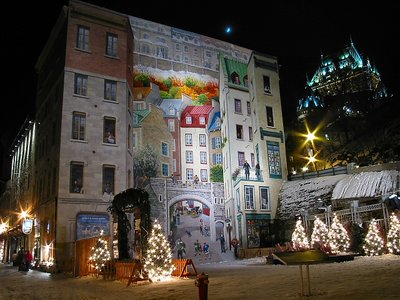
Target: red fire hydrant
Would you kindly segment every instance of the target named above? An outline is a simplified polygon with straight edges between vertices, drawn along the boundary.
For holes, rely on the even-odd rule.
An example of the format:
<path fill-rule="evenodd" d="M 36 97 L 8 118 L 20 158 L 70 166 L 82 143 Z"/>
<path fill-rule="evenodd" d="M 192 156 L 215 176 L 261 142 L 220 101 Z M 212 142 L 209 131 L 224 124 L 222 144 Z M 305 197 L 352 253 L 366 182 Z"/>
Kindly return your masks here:
<path fill-rule="evenodd" d="M 208 275 L 203 272 L 202 273 L 196 276 L 195 284 L 199 289 L 199 300 L 207 300 L 208 298 L 208 283 L 209 285 Z"/>

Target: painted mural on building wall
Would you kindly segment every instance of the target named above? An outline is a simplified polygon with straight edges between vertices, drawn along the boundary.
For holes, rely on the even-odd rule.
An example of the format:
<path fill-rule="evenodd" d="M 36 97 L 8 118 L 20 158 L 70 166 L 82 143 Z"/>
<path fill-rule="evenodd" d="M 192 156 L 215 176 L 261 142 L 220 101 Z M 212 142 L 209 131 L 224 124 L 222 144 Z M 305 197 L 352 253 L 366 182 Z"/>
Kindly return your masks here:
<path fill-rule="evenodd" d="M 211 104 L 211 99 L 218 97 L 219 91 L 219 68 L 221 55 L 227 55 L 240 62 L 247 63 L 250 56 L 251 50 L 192 32 L 130 16 L 131 27 L 134 35 L 134 51 L 135 59 L 134 74 L 136 83 L 145 85 L 151 82 L 159 86 L 162 99 L 179 99 L 183 93 L 193 99 L 195 105 Z"/>

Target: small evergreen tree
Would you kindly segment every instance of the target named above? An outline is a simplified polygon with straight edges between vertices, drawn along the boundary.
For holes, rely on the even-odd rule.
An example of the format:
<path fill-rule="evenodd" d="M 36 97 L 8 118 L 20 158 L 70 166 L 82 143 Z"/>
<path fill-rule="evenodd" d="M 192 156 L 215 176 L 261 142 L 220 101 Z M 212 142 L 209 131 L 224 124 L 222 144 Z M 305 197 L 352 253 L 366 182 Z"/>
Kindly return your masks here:
<path fill-rule="evenodd" d="M 400 221 L 398 217 L 393 213 L 392 213 L 390 218 L 390 222 L 388 235 L 387 238 L 388 239 L 387 246 L 390 253 L 399 255 L 400 253 Z"/>
<path fill-rule="evenodd" d="M 317 217 L 316 217 L 314 221 L 314 225 L 313 230 L 311 237 L 311 246 L 315 248 L 315 244 L 319 245 L 321 248 L 325 249 L 328 244 L 328 229 L 325 223 Z"/>
<path fill-rule="evenodd" d="M 172 255 L 169 243 L 168 243 L 167 239 L 163 233 L 160 225 L 156 219 L 153 228 L 148 241 L 148 247 L 147 252 L 145 256 L 145 260 L 144 269 L 148 272 L 149 278 L 159 280 L 164 277 L 169 277 L 172 272 L 174 267 L 172 263 Z"/>
<path fill-rule="evenodd" d="M 292 239 L 293 247 L 295 250 L 301 250 L 308 249 L 309 247 L 309 243 L 304 227 L 303 227 L 301 218 L 299 218 L 296 223 L 295 229 L 292 235 Z"/>
<path fill-rule="evenodd" d="M 364 254 L 363 244 L 365 239 L 365 235 L 364 228 L 360 225 L 356 223 L 353 223 L 351 227 L 351 243 L 350 250 L 356 253 Z"/>
<path fill-rule="evenodd" d="M 332 252 L 335 253 L 348 251 L 350 244 L 350 240 L 347 232 L 343 225 L 340 222 L 335 213 L 334 216 L 332 224 L 328 234 L 328 242 Z"/>
<path fill-rule="evenodd" d="M 366 255 L 373 256 L 381 255 L 383 251 L 384 243 L 384 241 L 380 234 L 378 227 L 378 225 L 375 219 L 372 219 L 372 220 L 369 225 L 368 232 L 365 239 L 365 243 L 363 247 L 366 254 Z"/>
<path fill-rule="evenodd" d="M 105 263 L 111 259 L 110 251 L 109 249 L 107 240 L 103 238 L 103 231 L 101 231 L 101 235 L 97 241 L 95 246 L 91 248 L 92 253 L 89 259 L 89 262 L 92 267 L 96 269 L 97 272 L 100 272 Z"/>

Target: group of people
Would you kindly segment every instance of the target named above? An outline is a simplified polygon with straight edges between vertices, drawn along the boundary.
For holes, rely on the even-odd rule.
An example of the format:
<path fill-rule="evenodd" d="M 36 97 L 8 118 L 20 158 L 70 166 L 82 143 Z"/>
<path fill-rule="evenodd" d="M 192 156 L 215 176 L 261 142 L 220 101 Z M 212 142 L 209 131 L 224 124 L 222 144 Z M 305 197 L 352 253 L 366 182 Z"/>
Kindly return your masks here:
<path fill-rule="evenodd" d="M 243 165 L 244 171 L 245 169 L 245 174 L 246 180 L 249 180 L 250 173 L 250 169 L 251 169 L 250 165 L 247 161 L 247 159 Z M 257 163 L 255 167 L 255 172 L 257 179 L 260 179 L 260 166 L 258 162 Z"/>
<path fill-rule="evenodd" d="M 18 271 L 29 271 L 33 258 L 32 254 L 28 249 L 26 250 L 23 248 L 21 248 L 17 254 L 17 250 L 14 250 L 13 255 L 12 253 L 13 266 L 18 266 Z"/>
<path fill-rule="evenodd" d="M 195 256 L 199 255 L 200 257 L 203 253 L 205 255 L 209 255 L 209 244 L 206 242 L 203 243 L 203 246 L 197 239 L 196 242 L 194 244 Z"/>

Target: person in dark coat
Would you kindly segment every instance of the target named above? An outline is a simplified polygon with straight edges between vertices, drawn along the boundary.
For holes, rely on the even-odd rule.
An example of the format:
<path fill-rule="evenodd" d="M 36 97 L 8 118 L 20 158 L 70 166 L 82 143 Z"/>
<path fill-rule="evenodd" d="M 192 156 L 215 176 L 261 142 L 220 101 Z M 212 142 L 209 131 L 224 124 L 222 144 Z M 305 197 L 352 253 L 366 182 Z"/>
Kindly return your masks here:
<path fill-rule="evenodd" d="M 243 166 L 243 167 L 245 171 L 246 180 L 250 179 L 249 178 L 250 172 L 250 166 L 248 162 L 246 161 L 248 160 L 246 160 Z"/>

